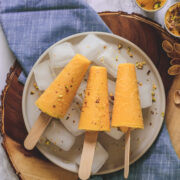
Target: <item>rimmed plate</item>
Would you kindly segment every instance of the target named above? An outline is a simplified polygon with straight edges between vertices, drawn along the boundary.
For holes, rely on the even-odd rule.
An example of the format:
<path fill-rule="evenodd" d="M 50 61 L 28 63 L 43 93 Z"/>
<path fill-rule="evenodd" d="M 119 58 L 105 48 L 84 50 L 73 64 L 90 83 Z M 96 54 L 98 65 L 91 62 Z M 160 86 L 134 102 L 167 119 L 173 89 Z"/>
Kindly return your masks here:
<path fill-rule="evenodd" d="M 156 95 L 156 102 L 149 108 L 143 109 L 143 114 L 145 127 L 144 130 L 134 130 L 132 133 L 131 145 L 130 162 L 132 164 L 137 160 L 148 150 L 155 140 L 161 128 L 164 119 L 162 114 L 165 112 L 165 94 L 163 84 L 160 76 L 156 68 L 150 59 L 141 49 L 131 42 L 119 36 L 113 34 L 101 32 L 87 32 L 85 33 L 81 33 L 70 36 L 54 44 L 53 46 L 65 42 L 69 42 L 75 45 L 83 39 L 87 35 L 92 33 L 96 35 L 105 41 L 109 44 L 118 45 L 119 43 L 123 45 L 123 47 L 121 50 L 121 56 L 127 60 L 128 62 L 135 63 L 138 61 L 145 61 L 146 64 L 142 70 L 137 70 L 137 77 L 139 82 L 144 83 L 150 83 L 151 85 L 155 84 L 157 88 L 155 91 Z M 78 153 L 78 147 L 82 144 L 83 140 L 83 134 L 76 139 L 75 144 L 69 152 L 65 152 L 53 145 L 48 146 L 43 143 L 38 143 L 37 147 L 42 154 L 51 161 L 57 165 L 63 168 L 73 172 L 78 172 L 78 167 L 75 162 L 75 159 Z M 114 172 L 123 168 L 124 160 L 124 138 L 117 140 L 114 139 L 102 132 L 99 135 L 98 139 L 109 154 L 109 158 L 101 169 L 97 174 L 105 174 Z M 22 104 L 23 115 L 26 128 L 27 128 L 28 132 L 37 118 L 40 112 L 34 104 L 35 100 L 40 96 L 37 92 L 33 96 L 29 94 L 33 88 L 33 84 L 35 81 L 32 69 L 28 77 L 24 88 Z M 48 58 L 48 54 L 50 47 L 41 55 L 35 64 L 34 67 Z M 127 52 L 129 46 L 134 57 L 130 57 Z"/>

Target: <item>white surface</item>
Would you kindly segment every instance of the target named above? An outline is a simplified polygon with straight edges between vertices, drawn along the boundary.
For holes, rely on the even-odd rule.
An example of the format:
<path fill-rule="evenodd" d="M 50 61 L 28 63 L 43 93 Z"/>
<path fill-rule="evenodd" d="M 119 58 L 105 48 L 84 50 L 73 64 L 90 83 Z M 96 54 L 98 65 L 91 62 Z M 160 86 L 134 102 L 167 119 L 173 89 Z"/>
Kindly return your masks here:
<path fill-rule="evenodd" d="M 94 174 L 98 172 L 104 164 L 108 158 L 109 156 L 107 152 L 99 142 L 96 143 L 96 148 L 95 150 L 93 162 L 92 167 L 91 173 Z M 79 167 L 81 158 L 81 153 L 80 153 L 77 158 L 76 161 L 76 162 L 78 165 Z"/>
<path fill-rule="evenodd" d="M 153 14 L 146 13 L 139 9 L 135 3 L 134 0 L 97 0 L 99 1 L 93 0 L 86 0 L 97 12 L 108 11 L 122 11 L 130 13 L 133 12 L 139 13 L 143 15 L 145 15 L 154 19 L 155 21 L 160 22 L 163 24 L 163 17 L 165 13 L 165 11 L 169 5 L 175 2 L 177 2 L 180 0 L 168 0 L 168 2 L 164 8 L 158 12 L 156 13 L 151 13 Z M 9 71 L 9 69 L 13 63 L 14 59 L 11 53 L 9 53 L 9 49 L 7 47 L 7 43 L 3 34 L 1 27 L 0 28 L 0 93 L 4 87 L 5 83 L 6 75 Z M 0 179 L 3 180 L 7 180 L 12 179 L 12 180 L 16 179 L 16 174 L 12 173 L 12 169 L 9 164 L 8 160 L 2 146 L 0 146 L 0 160 L 1 164 L 0 169 Z M 2 139 L 1 136 L 0 139 Z"/>
<path fill-rule="evenodd" d="M 112 43 L 115 48 L 113 51 L 118 51 L 118 47 L 119 43 L 123 45 L 119 53 L 121 54 L 123 58 L 127 60 L 127 62 L 135 64 L 138 61 L 145 61 L 145 64 L 142 70 L 137 69 L 136 72 L 137 76 L 137 80 L 143 84 L 147 83 L 151 85 L 155 84 L 157 88 L 155 93 L 156 101 L 151 107 L 143 110 L 144 124 L 144 130 L 134 130 L 132 133 L 131 149 L 132 153 L 130 157 L 130 162 L 131 164 L 141 157 L 148 149 L 152 144 L 157 136 L 163 122 L 163 118 L 161 113 L 165 111 L 165 97 L 164 88 L 159 74 L 157 70 L 152 62 L 146 54 L 139 48 L 134 44 L 127 40 L 119 36 L 108 33 L 98 32 L 93 32 L 89 33 L 87 32 L 70 36 L 58 42 L 51 47 L 46 50 L 39 58 L 35 64 L 34 67 L 46 60 L 49 50 L 55 46 L 65 42 L 70 42 L 74 47 L 85 37 L 90 34 L 95 34 L 99 38 L 107 42 L 107 49 Z M 110 156 L 105 164 L 97 174 L 104 174 L 113 172 L 122 169 L 124 165 L 124 158 L 123 138 L 117 141 L 100 131 L 98 138 L 100 143 L 104 146 Z M 54 145 L 49 146 L 45 148 L 46 144 L 42 143 L 38 145 L 38 148 L 44 156 L 57 165 L 73 172 L 77 172 L 77 167 L 74 161 L 74 157 L 76 157 L 76 152 L 80 146 L 76 142 L 81 140 L 83 136 L 78 136 L 75 143 L 72 148 L 68 152 L 62 151 L 57 154 L 52 150 L 55 148 Z M 35 81 L 34 76 L 33 70 L 32 69 L 26 81 L 23 94 L 22 106 L 23 114 L 25 125 L 28 131 L 31 129 L 39 114 L 38 109 L 35 105 L 35 102 L 39 96 L 38 91 L 32 96 L 30 93 L 33 88 L 33 85 Z M 130 47 L 133 57 L 130 57 L 126 50 Z M 109 73 L 107 78 L 112 78 Z M 148 76 L 147 73 L 150 70 L 151 72 Z M 82 146 L 83 142 L 81 141 L 80 145 Z M 154 110 L 154 114 L 150 113 Z M 117 156 L 117 152 L 119 152 L 119 156 Z M 112 61 L 115 59 L 111 59 Z"/>
<path fill-rule="evenodd" d="M 0 27 L 0 92 L 2 91 L 6 83 L 5 82 L 7 74 L 9 71 L 9 69 L 12 65 L 14 61 L 14 58 L 9 48 L 8 49 L 8 45 L 3 32 L 1 26 Z M 0 103 L 1 105 L 1 101 Z"/>

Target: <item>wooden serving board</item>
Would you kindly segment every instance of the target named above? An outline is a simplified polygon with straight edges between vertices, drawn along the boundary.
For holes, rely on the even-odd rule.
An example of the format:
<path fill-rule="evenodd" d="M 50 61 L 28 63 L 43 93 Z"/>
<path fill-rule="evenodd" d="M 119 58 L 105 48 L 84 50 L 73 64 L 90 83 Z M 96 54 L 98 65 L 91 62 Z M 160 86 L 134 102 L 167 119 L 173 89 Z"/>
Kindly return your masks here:
<path fill-rule="evenodd" d="M 35 180 L 39 179 L 46 180 L 51 179 L 56 180 L 73 180 L 77 179 L 77 175 L 58 167 L 50 162 L 36 149 L 32 151 L 26 151 L 23 146 L 23 142 L 27 134 L 23 119 L 22 112 L 21 103 L 22 99 L 23 85 L 18 82 L 18 77 L 21 71 L 21 69 L 17 62 L 11 69 L 8 75 L 6 80 L 7 84 L 4 90 L 3 90 L 1 98 L 2 102 L 2 117 L 1 130 L 3 138 L 3 146 L 16 173 L 20 179 L 27 180 Z M 164 39 L 167 39 L 173 42 L 176 41 L 157 24 L 139 15 L 133 14 L 129 15 L 125 13 L 120 12 L 114 13 L 107 12 L 105 13 L 101 13 L 100 16 L 109 27 L 112 31 L 112 32 L 125 38 L 131 41 L 140 47 L 151 59 L 154 63 L 158 69 L 160 73 L 165 87 L 166 96 L 171 86 L 173 78 L 168 76 L 167 72 L 169 65 L 169 59 L 166 54 L 161 48 L 161 44 Z M 172 134 L 176 134 L 179 138 L 180 134 L 178 129 L 173 126 L 171 122 L 171 116 L 170 114 L 167 124 L 170 134 L 172 138 L 172 141 L 176 151 L 180 156 L 180 146 L 176 146 L 177 138 L 173 138 Z M 173 110 L 171 107 L 171 113 L 172 115 Z M 172 101 L 168 106 L 171 106 Z M 177 126 L 180 121 L 175 125 Z M 168 112 L 168 109 L 165 111 Z"/>

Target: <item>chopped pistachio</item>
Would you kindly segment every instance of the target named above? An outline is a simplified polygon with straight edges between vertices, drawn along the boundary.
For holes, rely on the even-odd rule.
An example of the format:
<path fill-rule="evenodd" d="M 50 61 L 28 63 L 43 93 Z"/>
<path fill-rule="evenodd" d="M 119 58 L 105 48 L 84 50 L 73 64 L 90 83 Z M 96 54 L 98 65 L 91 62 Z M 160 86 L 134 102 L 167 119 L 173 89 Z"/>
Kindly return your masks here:
<path fill-rule="evenodd" d="M 104 63 L 104 57 L 101 57 L 100 62 Z"/>
<path fill-rule="evenodd" d="M 82 97 L 82 93 L 77 94 L 81 97 Z"/>
<path fill-rule="evenodd" d="M 151 96 L 155 96 L 155 92 L 153 90 L 151 94 L 153 95 Z"/>
<path fill-rule="evenodd" d="M 118 56 L 116 56 L 115 60 L 118 61 Z"/>
<path fill-rule="evenodd" d="M 140 61 L 142 62 L 136 62 L 135 66 L 136 66 L 137 69 L 143 69 L 144 65 L 146 65 L 146 62 L 144 61 Z"/>
<path fill-rule="evenodd" d="M 161 2 L 156 2 L 153 7 L 155 9 L 157 9 L 161 7 Z"/>
<path fill-rule="evenodd" d="M 161 116 L 164 117 L 165 115 L 164 111 L 163 113 L 162 111 Z"/>
<path fill-rule="evenodd" d="M 39 89 L 36 83 L 33 84 L 33 85 L 36 90 L 40 90 Z"/>
<path fill-rule="evenodd" d="M 31 96 L 32 95 L 36 93 L 33 91 L 30 92 Z"/>
<path fill-rule="evenodd" d="M 45 144 L 48 145 L 50 144 L 49 140 L 46 140 Z"/>
<path fill-rule="evenodd" d="M 133 54 L 131 52 L 131 48 L 129 46 L 127 49 L 127 55 L 128 53 L 129 57 L 133 57 Z"/>
<path fill-rule="evenodd" d="M 153 84 L 152 89 L 154 90 L 158 89 L 157 88 L 155 84 Z"/>
<path fill-rule="evenodd" d="M 156 98 L 154 97 L 152 97 L 152 102 L 156 102 Z"/>
<path fill-rule="evenodd" d="M 123 46 L 123 45 L 119 43 L 118 46 L 119 51 Z"/>
<path fill-rule="evenodd" d="M 69 90 L 67 86 L 65 86 L 66 93 L 67 92 L 69 92 Z"/>

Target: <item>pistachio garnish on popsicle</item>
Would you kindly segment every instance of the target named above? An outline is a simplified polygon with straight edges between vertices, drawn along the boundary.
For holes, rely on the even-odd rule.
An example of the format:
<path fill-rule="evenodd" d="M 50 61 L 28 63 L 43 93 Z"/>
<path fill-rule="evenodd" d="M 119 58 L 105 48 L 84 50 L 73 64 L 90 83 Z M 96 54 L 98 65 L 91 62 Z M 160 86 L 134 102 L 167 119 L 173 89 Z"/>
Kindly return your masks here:
<path fill-rule="evenodd" d="M 109 106 L 108 94 L 107 75 L 107 71 L 105 67 L 97 66 L 91 66 L 89 76 L 85 93 L 85 96 L 82 109 L 81 114 L 79 125 L 79 129 L 81 129 L 86 130 L 83 148 L 81 158 L 79 170 L 79 177 L 84 180 L 84 179 L 88 179 L 91 173 L 91 171 L 93 160 L 96 144 L 98 133 L 98 131 L 110 131 L 110 127 Z"/>
<path fill-rule="evenodd" d="M 65 115 L 72 102 L 77 90 L 78 89 L 89 66 L 91 62 L 85 57 L 79 54 L 76 54 L 72 59 L 64 68 L 56 78 L 44 92 L 38 99 L 36 102 L 36 106 L 41 110 L 41 113 L 38 119 L 33 126 L 25 140 L 24 143 L 25 148 L 29 150 L 33 149 L 42 134 L 48 125 L 51 119 L 51 117 L 58 118 L 63 118 Z"/>
<path fill-rule="evenodd" d="M 112 127 L 119 127 L 125 134 L 126 132 L 125 145 L 125 154 L 124 177 L 127 178 L 129 173 L 129 164 L 130 142 L 130 131 L 136 128 L 138 128 L 143 129 L 144 127 L 142 112 L 140 104 L 140 99 L 139 97 L 138 86 L 136 77 L 135 64 L 126 63 L 125 64 L 121 64 L 118 66 L 118 70 L 116 84 L 115 97 L 111 123 Z"/>

